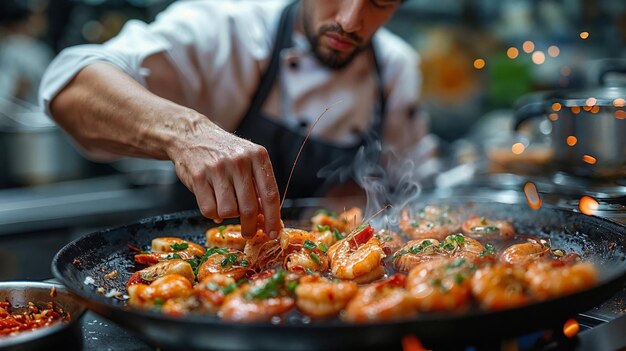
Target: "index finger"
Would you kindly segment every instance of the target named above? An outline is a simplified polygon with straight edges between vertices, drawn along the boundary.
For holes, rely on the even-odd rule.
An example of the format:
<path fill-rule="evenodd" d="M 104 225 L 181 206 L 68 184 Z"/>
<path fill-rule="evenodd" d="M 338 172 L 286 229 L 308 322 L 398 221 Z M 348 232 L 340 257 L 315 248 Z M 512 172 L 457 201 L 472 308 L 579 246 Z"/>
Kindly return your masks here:
<path fill-rule="evenodd" d="M 262 209 L 265 219 L 265 230 L 271 238 L 275 238 L 281 229 L 280 212 L 280 200 L 278 188 L 274 175 L 268 152 L 265 148 L 260 147 L 256 157 L 253 162 L 253 170 L 257 192 L 261 203 Z"/>

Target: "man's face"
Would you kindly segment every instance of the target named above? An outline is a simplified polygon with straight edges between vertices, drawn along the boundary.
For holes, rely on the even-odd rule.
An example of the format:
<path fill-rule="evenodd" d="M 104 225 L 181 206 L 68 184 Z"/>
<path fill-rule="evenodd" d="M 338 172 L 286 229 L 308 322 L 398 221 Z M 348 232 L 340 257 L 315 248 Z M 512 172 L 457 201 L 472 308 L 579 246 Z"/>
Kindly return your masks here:
<path fill-rule="evenodd" d="M 339 69 L 344 67 L 360 52 L 368 45 L 373 35 L 393 14 L 400 4 L 402 0 L 303 0 L 303 23 L 305 34 L 311 45 L 314 53 L 323 64 L 333 69 Z"/>

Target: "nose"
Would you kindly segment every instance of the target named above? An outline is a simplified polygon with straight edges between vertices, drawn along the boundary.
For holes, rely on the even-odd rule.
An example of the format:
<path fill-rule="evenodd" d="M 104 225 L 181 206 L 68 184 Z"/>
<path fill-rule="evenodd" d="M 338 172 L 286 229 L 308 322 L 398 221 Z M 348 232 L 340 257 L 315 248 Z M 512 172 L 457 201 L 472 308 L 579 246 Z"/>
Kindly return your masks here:
<path fill-rule="evenodd" d="M 367 0 L 344 0 L 336 17 L 336 22 L 341 25 L 344 31 L 350 33 L 358 31 L 362 28 L 363 16 L 364 2 Z"/>

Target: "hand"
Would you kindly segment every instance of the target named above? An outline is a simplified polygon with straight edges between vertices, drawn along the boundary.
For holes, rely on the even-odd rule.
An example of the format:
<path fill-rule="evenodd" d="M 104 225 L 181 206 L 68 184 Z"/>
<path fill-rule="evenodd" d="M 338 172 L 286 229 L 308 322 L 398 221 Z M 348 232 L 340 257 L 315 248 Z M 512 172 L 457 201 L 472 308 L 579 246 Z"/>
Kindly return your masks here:
<path fill-rule="evenodd" d="M 257 229 L 257 214 L 262 213 L 265 220 L 263 229 L 274 239 L 281 228 L 280 215 L 280 201 L 278 189 L 267 150 L 263 147 L 224 131 L 203 115 L 200 119 L 194 118 L 188 128 L 178 128 L 173 146 L 168 153 L 175 166 L 178 177 L 195 195 L 201 212 L 204 216 L 219 222 L 223 219 L 241 217 L 242 236 L 249 238 L 254 236 Z"/>

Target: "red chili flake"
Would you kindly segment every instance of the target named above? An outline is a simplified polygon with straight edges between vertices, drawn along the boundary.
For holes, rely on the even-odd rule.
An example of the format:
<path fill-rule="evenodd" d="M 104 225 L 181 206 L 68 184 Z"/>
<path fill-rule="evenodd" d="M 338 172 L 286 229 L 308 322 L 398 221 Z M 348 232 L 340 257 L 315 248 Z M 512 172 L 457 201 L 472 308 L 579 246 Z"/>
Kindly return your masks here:
<path fill-rule="evenodd" d="M 78 266 L 82 264 L 82 262 L 78 259 L 74 259 L 72 262 L 73 265 Z"/>
<path fill-rule="evenodd" d="M 611 242 L 608 247 L 609 250 L 615 249 L 614 248 L 616 244 L 613 242 Z"/>

